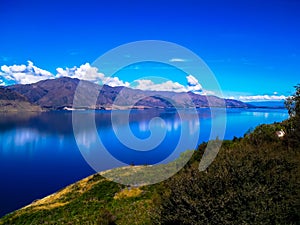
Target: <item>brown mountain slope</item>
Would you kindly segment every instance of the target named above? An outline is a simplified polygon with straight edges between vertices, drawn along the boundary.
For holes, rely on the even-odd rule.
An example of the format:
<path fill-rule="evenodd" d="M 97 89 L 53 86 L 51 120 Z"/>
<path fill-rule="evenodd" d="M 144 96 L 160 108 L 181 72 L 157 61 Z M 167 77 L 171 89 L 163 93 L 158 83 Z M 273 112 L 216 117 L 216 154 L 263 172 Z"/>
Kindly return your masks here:
<path fill-rule="evenodd" d="M 161 91 L 145 91 L 123 87 L 112 87 L 105 85 L 101 86 L 87 81 L 82 81 L 66 77 L 61 78 L 41 81 L 35 84 L 19 85 L 14 85 L 7 88 L 12 90 L 26 97 L 31 103 L 39 105 L 43 108 L 56 110 L 63 109 L 66 107 L 70 108 L 74 107 L 73 102 L 76 89 L 79 84 L 83 87 L 78 90 L 76 96 L 79 103 L 76 107 L 78 108 L 99 109 L 109 109 L 114 108 L 118 109 L 135 108 L 170 108 L 177 107 L 181 108 L 196 107 L 238 107 L 243 108 L 252 107 L 248 104 L 234 100 L 224 99 L 214 96 L 206 96 L 193 93 L 181 93 Z"/>
<path fill-rule="evenodd" d="M 0 112 L 17 112 L 22 111 L 33 112 L 40 111 L 42 110 L 40 106 L 35 105 L 29 102 L 27 98 L 24 96 L 12 90 L 6 88 L 0 87 Z"/>

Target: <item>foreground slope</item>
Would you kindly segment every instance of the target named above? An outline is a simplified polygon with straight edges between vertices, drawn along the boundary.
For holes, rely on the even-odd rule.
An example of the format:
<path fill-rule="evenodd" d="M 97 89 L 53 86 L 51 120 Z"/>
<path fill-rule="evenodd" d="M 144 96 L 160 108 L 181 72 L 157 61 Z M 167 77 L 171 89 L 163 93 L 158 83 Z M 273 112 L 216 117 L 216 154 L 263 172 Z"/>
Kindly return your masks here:
<path fill-rule="evenodd" d="M 300 145 L 292 144 L 288 128 L 290 124 L 284 124 L 262 125 L 257 127 L 254 132 L 240 139 L 236 138 L 231 141 L 224 141 L 217 157 L 207 170 L 201 173 L 198 170 L 200 155 L 196 153 L 190 166 L 164 183 L 158 193 L 159 198 L 152 221 L 156 224 L 250 224 L 299 224 L 300 218 Z M 277 136 L 275 132 L 282 129 L 287 133 L 282 139 Z M 204 149 L 207 144 L 202 144 L 199 150 Z"/>
<path fill-rule="evenodd" d="M 29 205 L 15 212 L 8 215 L 0 220 L 0 224 L 111 224 L 116 221 L 120 224 L 149 224 L 150 220 L 148 213 L 152 204 L 153 191 L 151 187 L 129 188 L 110 181 L 104 178 L 100 174 L 95 174 L 84 179 L 61 190 L 56 193 L 36 201 Z"/>

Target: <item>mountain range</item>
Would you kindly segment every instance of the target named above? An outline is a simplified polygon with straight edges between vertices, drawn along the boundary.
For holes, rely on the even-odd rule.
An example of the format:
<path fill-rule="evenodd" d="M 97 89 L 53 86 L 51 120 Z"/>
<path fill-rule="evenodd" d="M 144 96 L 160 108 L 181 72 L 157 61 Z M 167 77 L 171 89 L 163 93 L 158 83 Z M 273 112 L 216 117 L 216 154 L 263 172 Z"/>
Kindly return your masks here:
<path fill-rule="evenodd" d="M 224 99 L 211 95 L 202 95 L 189 92 L 181 92 L 183 93 L 164 91 L 146 91 L 124 87 L 113 87 L 106 85 L 101 86 L 92 82 L 80 80 L 75 78 L 63 77 L 62 78 L 45 80 L 32 84 L 18 84 L 0 88 L 0 105 L 3 111 L 30 111 L 51 110 L 76 109 L 123 109 L 134 108 L 138 109 L 159 108 L 187 108 L 194 107 L 198 108 L 205 107 L 248 108 L 252 105 L 240 101 L 229 99 Z M 4 110 L 4 105 L 9 105 L 10 107 Z M 76 107 L 73 103 L 73 100 L 76 100 Z M 76 91 L 79 84 L 81 88 Z"/>

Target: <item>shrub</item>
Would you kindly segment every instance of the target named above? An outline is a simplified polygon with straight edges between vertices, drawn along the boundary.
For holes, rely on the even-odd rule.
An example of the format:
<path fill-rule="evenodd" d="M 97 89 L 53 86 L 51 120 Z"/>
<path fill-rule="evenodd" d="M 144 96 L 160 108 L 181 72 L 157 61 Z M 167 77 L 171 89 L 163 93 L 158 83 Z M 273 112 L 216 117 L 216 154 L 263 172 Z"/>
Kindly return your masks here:
<path fill-rule="evenodd" d="M 255 138 L 263 147 L 258 147 L 255 145 L 250 145 L 245 141 L 236 140 L 230 143 L 227 141 L 221 149 L 215 161 L 208 168 L 206 172 L 199 172 L 198 167 L 198 162 L 194 162 L 190 167 L 186 168 L 179 173 L 162 184 L 158 196 L 160 196 L 156 203 L 156 208 L 151 216 L 155 224 L 297 224 L 300 219 L 299 200 L 299 161 L 300 159 L 298 151 L 289 151 L 284 145 L 284 141 L 279 139 L 276 143 L 271 140 L 273 136 L 266 135 L 263 139 L 256 137 Z M 266 126 L 262 126 L 253 132 L 254 137 L 256 132 L 263 131 L 269 134 L 273 133 L 273 127 Z M 200 150 L 196 154 L 201 155 Z M 195 156 L 193 159 L 200 158 Z"/>

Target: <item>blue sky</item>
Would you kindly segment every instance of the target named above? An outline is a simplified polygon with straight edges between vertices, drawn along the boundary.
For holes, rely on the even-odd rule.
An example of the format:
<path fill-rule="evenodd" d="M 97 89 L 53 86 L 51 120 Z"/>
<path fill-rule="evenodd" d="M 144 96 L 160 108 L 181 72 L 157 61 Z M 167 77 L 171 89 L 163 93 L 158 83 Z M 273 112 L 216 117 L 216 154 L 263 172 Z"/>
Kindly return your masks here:
<path fill-rule="evenodd" d="M 223 91 L 225 96 L 288 95 L 293 91 L 293 86 L 299 83 L 300 47 L 300 0 L 285 0 L 259 1 L 255 0 L 231 1 L 213 0 L 209 1 L 193 0 L 176 1 L 164 0 L 138 0 L 68 1 L 32 1 L 11 0 L 0 2 L 0 66 L 27 65 L 28 59 L 37 67 L 56 75 L 56 68 L 71 68 L 93 62 L 101 55 L 113 48 L 125 43 L 142 40 L 162 40 L 176 43 L 189 49 L 201 57 L 214 73 Z M 121 80 L 126 81 L 124 74 Z"/>

